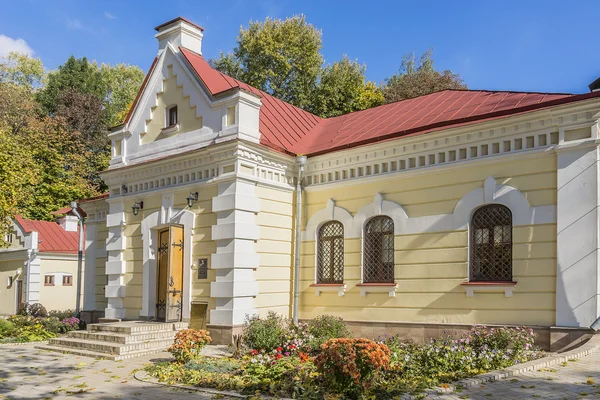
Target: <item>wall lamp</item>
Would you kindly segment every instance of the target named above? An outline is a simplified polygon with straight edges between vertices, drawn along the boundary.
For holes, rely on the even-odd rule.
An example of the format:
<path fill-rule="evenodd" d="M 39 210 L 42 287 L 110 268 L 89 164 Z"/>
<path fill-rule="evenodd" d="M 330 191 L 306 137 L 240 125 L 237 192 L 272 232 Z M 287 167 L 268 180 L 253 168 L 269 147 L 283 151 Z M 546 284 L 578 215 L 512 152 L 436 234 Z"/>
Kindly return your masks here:
<path fill-rule="evenodd" d="M 139 202 L 135 202 L 133 206 L 132 207 L 132 211 L 134 216 L 137 216 L 139 212 L 139 210 L 143 209 L 143 201 Z"/>
<path fill-rule="evenodd" d="M 197 202 L 198 200 L 198 192 L 190 192 L 189 196 L 186 198 L 188 207 L 190 208 L 193 206 L 194 202 Z"/>

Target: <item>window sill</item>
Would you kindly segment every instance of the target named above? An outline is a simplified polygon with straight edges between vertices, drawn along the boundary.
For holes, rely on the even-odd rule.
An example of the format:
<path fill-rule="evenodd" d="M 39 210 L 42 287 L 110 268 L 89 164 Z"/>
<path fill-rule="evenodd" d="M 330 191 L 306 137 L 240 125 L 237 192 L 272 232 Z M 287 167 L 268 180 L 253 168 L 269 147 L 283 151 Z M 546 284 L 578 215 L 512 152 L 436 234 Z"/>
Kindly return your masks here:
<path fill-rule="evenodd" d="M 169 135 L 178 131 L 179 129 L 179 124 L 175 124 L 164 128 L 161 130 L 161 133 L 165 135 Z"/>
<path fill-rule="evenodd" d="M 504 297 L 512 297 L 514 288 L 518 282 L 464 282 L 460 284 L 465 288 L 467 297 L 473 297 L 475 291 L 504 291 Z"/>
<path fill-rule="evenodd" d="M 355 285 L 360 288 L 360 296 L 365 297 L 369 293 L 388 293 L 389 297 L 395 297 L 397 287 L 397 283 L 363 283 Z"/>
<path fill-rule="evenodd" d="M 55 286 L 55 284 L 49 284 L 45 283 L 44 286 Z"/>
<path fill-rule="evenodd" d="M 64 284 L 61 286 L 74 286 L 71 284 Z"/>
<path fill-rule="evenodd" d="M 315 289 L 315 294 L 316 296 L 320 296 L 321 292 L 337 292 L 339 297 L 343 297 L 345 293 L 346 288 L 346 284 L 313 284 L 309 286 Z"/>

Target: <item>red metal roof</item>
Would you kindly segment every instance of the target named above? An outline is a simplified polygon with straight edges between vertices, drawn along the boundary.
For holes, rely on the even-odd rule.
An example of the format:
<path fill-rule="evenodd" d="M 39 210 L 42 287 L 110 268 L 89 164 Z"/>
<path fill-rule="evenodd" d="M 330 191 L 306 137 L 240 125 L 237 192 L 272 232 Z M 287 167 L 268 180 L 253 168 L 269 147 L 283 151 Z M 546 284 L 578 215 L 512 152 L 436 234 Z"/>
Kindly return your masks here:
<path fill-rule="evenodd" d="M 559 94 L 457 90 L 446 90 L 427 95 L 323 120 L 311 134 L 309 140 L 303 141 L 296 149 L 301 153 L 315 155 L 374 142 L 396 138 L 400 136 L 410 136 L 484 120 L 494 119 L 551 105 L 576 96 L 569 94 Z"/>
<path fill-rule="evenodd" d="M 201 55 L 181 46 L 180 51 L 211 95 L 215 96 L 239 89 L 252 93 L 261 98 L 259 130 L 261 134 L 260 143 L 277 151 L 294 155 L 301 154 L 313 156 L 405 136 L 411 136 L 500 118 L 568 103 L 600 97 L 600 92 L 579 94 L 468 90 L 446 90 L 332 118 L 324 119 L 276 98 L 264 92 L 213 69 Z M 156 57 L 127 117 L 128 122 L 154 68 L 158 59 Z"/>
<path fill-rule="evenodd" d="M 18 215 L 14 218 L 27 234 L 33 231 L 38 232 L 38 248 L 40 252 L 65 253 L 69 253 L 76 254 L 78 251 L 78 232 L 68 232 L 63 229 L 61 225 L 55 222 L 41 221 L 24 219 Z"/>
<path fill-rule="evenodd" d="M 212 95 L 218 95 L 232 89 L 241 89 L 261 97 L 262 105 L 260 115 L 259 129 L 261 133 L 261 144 L 283 152 L 295 154 L 298 144 L 313 131 L 321 119 L 317 116 L 276 98 L 251 86 L 230 77 L 212 68 L 202 56 L 181 46 L 181 52 L 195 71 L 202 82 Z"/>
<path fill-rule="evenodd" d="M 446 90 L 415 98 L 389 104 L 332 118 L 324 119 L 300 109 L 222 73 L 212 68 L 202 56 L 187 49 L 180 48 L 181 52 L 212 95 L 217 95 L 233 89 L 242 89 L 261 97 L 262 102 L 260 120 L 261 144 L 289 154 L 304 154 L 312 156 L 404 136 L 410 136 L 493 119 L 600 96 L 600 92 L 582 94 L 522 92 L 471 90 Z"/>

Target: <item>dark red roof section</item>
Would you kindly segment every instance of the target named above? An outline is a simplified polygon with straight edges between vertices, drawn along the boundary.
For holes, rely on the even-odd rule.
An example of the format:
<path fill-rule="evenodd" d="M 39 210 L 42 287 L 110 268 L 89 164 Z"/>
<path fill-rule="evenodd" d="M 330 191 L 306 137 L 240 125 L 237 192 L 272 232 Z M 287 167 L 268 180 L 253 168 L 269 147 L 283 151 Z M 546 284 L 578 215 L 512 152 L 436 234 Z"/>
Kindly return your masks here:
<path fill-rule="evenodd" d="M 38 231 L 38 248 L 40 252 L 65 253 L 76 254 L 78 251 L 78 232 L 66 232 L 59 223 L 54 222 L 31 220 L 24 219 L 17 215 L 15 219 L 27 234 L 33 231 Z"/>
<path fill-rule="evenodd" d="M 213 69 L 203 56 L 180 46 L 180 51 L 192 69 L 211 95 L 216 96 L 224 94 L 231 90 L 244 90 L 261 98 L 259 130 L 261 134 L 260 143 L 279 152 L 293 155 L 302 154 L 312 156 L 397 138 L 422 134 L 505 117 L 579 101 L 600 97 L 600 91 L 583 94 L 469 90 L 446 90 L 332 118 L 324 119 L 276 98 L 262 91 Z M 156 57 L 126 118 L 128 123 L 159 57 Z M 157 27 L 162 27 L 176 19 Z"/>
<path fill-rule="evenodd" d="M 205 29 L 187 19 L 180 16 L 175 18 L 157 26 L 154 28 L 156 31 L 160 31 L 160 29 L 175 22 L 179 21 L 183 21 L 193 26 L 202 31 Z"/>
<path fill-rule="evenodd" d="M 575 97 L 570 94 L 559 94 L 455 90 L 446 90 L 365 110 L 323 120 L 311 134 L 309 140 L 303 141 L 301 153 L 313 155 L 398 137 L 425 133 L 444 128 L 460 126 L 471 122 L 493 119 L 551 105 L 555 102 Z"/>
<path fill-rule="evenodd" d="M 205 86 L 212 95 L 217 95 L 233 89 L 242 89 L 260 97 L 262 103 L 260 115 L 259 129 L 261 133 L 261 144 L 282 152 L 294 154 L 298 153 L 300 142 L 307 138 L 322 119 L 310 113 L 274 97 L 266 93 L 213 69 L 201 55 L 181 47 L 180 50 Z"/>
<path fill-rule="evenodd" d="M 202 56 L 185 48 L 179 49 L 210 93 L 216 95 L 235 89 L 241 89 L 261 97 L 262 102 L 260 120 L 261 144 L 288 154 L 303 154 L 313 156 L 343 149 L 406 136 L 411 136 L 464 125 L 491 120 L 577 101 L 600 97 L 600 92 L 580 94 L 471 90 L 448 90 L 326 119 L 321 118 L 228 76 L 212 68 Z"/>

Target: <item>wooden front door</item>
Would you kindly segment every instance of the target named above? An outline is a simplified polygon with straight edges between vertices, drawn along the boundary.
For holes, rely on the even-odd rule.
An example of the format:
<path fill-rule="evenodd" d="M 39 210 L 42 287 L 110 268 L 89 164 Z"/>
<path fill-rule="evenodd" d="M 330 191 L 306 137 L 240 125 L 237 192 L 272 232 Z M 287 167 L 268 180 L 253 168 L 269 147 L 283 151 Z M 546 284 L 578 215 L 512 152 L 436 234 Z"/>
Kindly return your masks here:
<path fill-rule="evenodd" d="M 177 321 L 181 321 L 182 316 L 183 288 L 183 257 L 184 251 L 183 228 L 179 226 L 172 226 L 159 232 L 158 251 L 157 286 L 157 293 L 156 316 L 158 320 L 162 320 L 168 322 Z"/>

